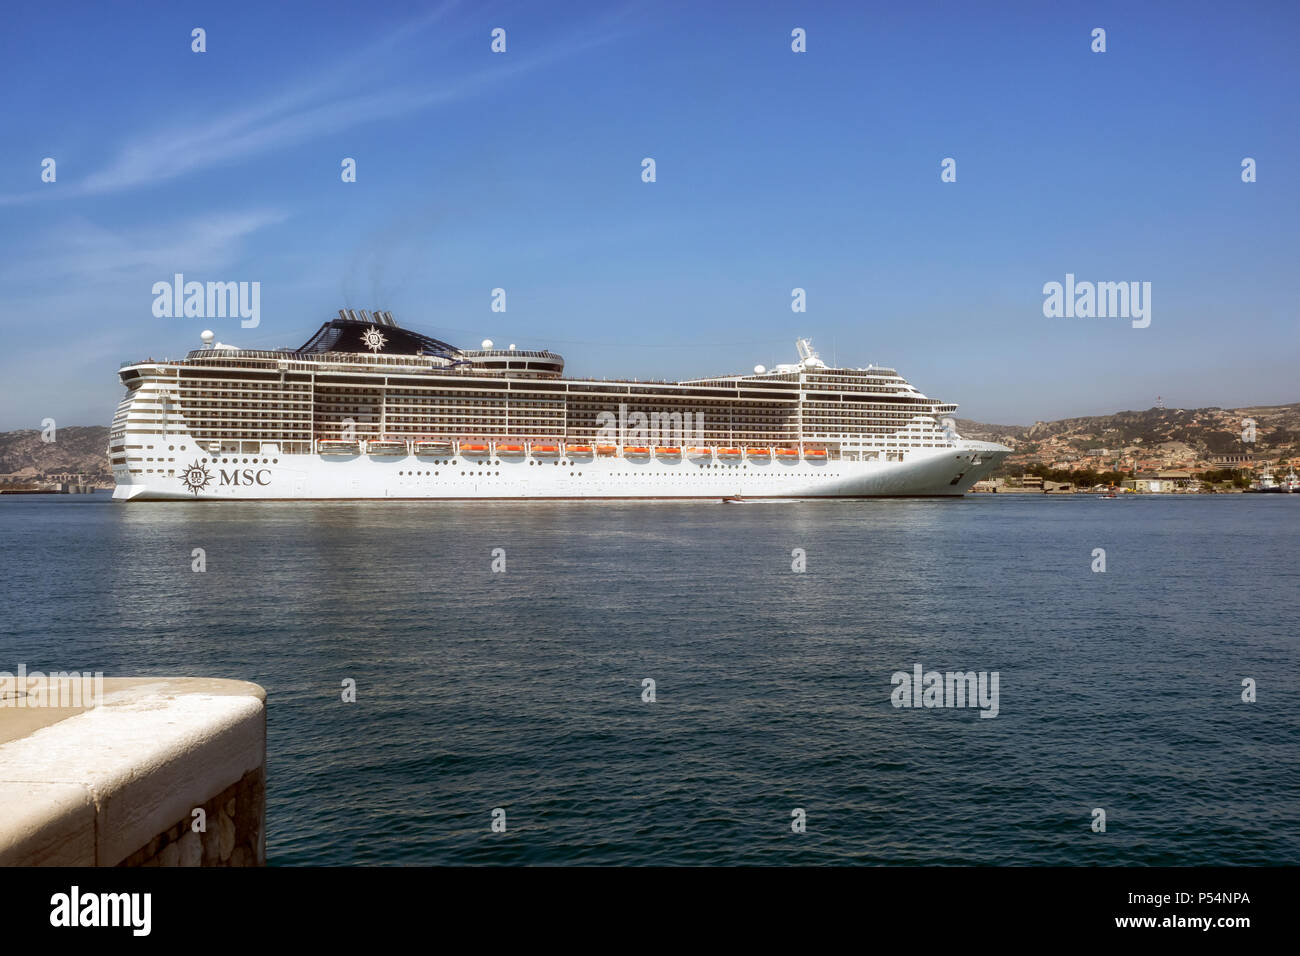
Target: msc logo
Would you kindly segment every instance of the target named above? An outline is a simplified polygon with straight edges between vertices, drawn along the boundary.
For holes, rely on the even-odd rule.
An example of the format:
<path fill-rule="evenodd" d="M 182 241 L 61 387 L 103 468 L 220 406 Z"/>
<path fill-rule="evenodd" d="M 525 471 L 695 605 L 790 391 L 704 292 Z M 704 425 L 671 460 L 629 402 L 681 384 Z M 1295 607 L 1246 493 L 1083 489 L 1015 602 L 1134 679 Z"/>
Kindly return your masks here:
<path fill-rule="evenodd" d="M 270 485 L 270 469 L 251 469 L 219 469 L 219 484 L 225 486 L 239 486 Z M 184 487 L 196 496 L 202 491 L 206 490 L 214 477 L 202 463 L 195 461 L 192 465 L 185 469 L 179 477 Z"/>
<path fill-rule="evenodd" d="M 250 486 L 255 485 L 270 485 L 270 469 L 236 469 L 229 471 L 220 469 L 220 485 Z"/>

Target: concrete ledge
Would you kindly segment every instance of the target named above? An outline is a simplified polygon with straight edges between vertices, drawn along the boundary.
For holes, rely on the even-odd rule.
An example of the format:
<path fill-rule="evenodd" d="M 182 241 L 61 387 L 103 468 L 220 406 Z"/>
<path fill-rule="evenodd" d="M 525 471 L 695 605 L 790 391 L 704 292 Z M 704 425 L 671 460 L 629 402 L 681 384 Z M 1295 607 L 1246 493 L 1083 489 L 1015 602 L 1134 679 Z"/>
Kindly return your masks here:
<path fill-rule="evenodd" d="M 23 708 L 0 705 L 0 865 L 61 865 L 238 864 L 264 863 L 265 692 L 258 685 L 239 681 L 192 678 L 104 679 L 100 706 L 75 708 Z M 191 827 L 193 809 L 204 807 L 209 834 L 195 834 Z"/>

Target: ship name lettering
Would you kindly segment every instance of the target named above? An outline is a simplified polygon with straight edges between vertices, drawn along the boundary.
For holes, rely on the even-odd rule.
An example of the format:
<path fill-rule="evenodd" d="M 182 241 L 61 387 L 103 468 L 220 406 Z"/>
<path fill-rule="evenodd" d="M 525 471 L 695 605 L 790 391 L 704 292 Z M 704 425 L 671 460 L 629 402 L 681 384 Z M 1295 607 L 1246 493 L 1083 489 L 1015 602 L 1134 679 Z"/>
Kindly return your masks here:
<path fill-rule="evenodd" d="M 245 469 L 241 471 L 237 469 L 230 471 L 221 468 L 220 472 L 222 485 L 270 485 L 270 469 Z"/>

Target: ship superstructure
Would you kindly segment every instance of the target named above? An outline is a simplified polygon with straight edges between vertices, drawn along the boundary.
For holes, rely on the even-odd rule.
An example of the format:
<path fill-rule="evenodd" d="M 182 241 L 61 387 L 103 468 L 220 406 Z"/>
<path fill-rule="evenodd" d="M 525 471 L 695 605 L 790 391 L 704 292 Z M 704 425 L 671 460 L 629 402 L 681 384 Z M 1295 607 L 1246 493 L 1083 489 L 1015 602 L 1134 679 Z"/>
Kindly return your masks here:
<path fill-rule="evenodd" d="M 390 313 L 343 309 L 297 350 L 251 350 L 220 344 L 206 331 L 203 346 L 180 360 L 125 363 L 118 372 L 127 390 L 111 426 L 109 451 L 118 499 L 544 498 L 835 497 L 962 494 L 1011 451 L 1002 445 L 960 439 L 948 419 L 957 406 L 926 397 L 891 368 L 831 368 L 804 339 L 797 342 L 798 362 L 751 372 L 677 382 L 565 379 L 563 357 L 547 350 L 463 348 L 399 327 Z"/>

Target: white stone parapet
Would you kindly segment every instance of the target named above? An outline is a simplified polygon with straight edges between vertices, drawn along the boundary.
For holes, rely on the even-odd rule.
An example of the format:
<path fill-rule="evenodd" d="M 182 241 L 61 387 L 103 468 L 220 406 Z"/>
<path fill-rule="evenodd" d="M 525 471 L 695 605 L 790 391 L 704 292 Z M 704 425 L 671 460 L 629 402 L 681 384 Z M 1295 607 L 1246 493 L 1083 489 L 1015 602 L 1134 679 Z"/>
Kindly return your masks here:
<path fill-rule="evenodd" d="M 92 701 L 52 693 L 21 699 L 12 680 L 0 694 L 0 865 L 112 866 L 117 865 L 258 865 L 265 862 L 265 782 L 266 730 L 264 690 L 256 684 L 233 680 L 158 677 L 102 679 L 102 700 Z M 81 706 L 52 706 L 73 700 Z"/>

